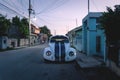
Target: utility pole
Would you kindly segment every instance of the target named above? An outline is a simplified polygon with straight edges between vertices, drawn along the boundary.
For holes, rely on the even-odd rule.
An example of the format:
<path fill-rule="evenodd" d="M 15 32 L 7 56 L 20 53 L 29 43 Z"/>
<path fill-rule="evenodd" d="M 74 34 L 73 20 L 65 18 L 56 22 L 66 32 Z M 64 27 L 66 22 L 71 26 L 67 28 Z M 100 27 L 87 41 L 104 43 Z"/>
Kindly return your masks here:
<path fill-rule="evenodd" d="M 88 15 L 90 11 L 90 1 L 88 0 Z"/>
<path fill-rule="evenodd" d="M 66 27 L 66 32 L 69 32 L 69 26 Z"/>
<path fill-rule="evenodd" d="M 56 30 L 54 28 L 54 35 L 56 35 Z"/>
<path fill-rule="evenodd" d="M 76 26 L 78 26 L 78 22 L 76 17 Z"/>
<path fill-rule="evenodd" d="M 29 10 L 28 8 L 29 16 L 29 46 L 31 46 L 31 13 L 32 9 L 31 0 L 29 0 Z"/>

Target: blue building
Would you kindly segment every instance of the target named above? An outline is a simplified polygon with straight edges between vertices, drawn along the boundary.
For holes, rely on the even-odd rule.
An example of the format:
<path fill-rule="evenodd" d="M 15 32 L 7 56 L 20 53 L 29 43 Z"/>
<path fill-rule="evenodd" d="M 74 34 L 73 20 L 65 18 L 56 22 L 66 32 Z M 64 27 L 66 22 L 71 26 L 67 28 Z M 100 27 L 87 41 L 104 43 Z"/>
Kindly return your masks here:
<path fill-rule="evenodd" d="M 84 18 L 82 21 L 82 49 L 83 53 L 87 54 L 88 56 L 93 55 L 97 55 L 105 57 L 105 46 L 106 48 L 105 43 L 105 36 L 104 31 L 100 29 L 99 20 L 98 18 L 103 15 L 101 14 L 103 13 L 97 12 L 91 12 L 85 17 Z"/>
<path fill-rule="evenodd" d="M 77 28 L 76 27 L 74 31 L 75 35 L 73 43 L 74 47 L 79 51 L 82 51 L 82 26 L 81 26 Z"/>
<path fill-rule="evenodd" d="M 120 76 L 120 67 L 116 65 L 113 61 L 107 58 L 106 53 L 107 53 L 106 50 L 107 52 L 106 43 L 106 38 L 104 32 L 104 30 L 101 30 L 100 27 L 101 27 L 99 21 L 99 17 L 103 15 L 102 14 L 101 12 L 91 12 L 83 18 L 82 23 L 82 27 L 77 27 L 74 29 L 68 32 L 67 35 L 69 36 L 71 43 L 77 50 L 81 51 L 87 55 L 88 56 L 92 56 L 94 55 L 101 56 L 103 60 L 106 64 L 107 68 L 108 67 L 114 72 Z"/>
<path fill-rule="evenodd" d="M 80 27 L 77 27 L 67 33 L 67 35 L 68 35 L 72 46 L 73 46 L 79 51 L 83 50 L 82 49 L 82 26 L 78 26 Z"/>

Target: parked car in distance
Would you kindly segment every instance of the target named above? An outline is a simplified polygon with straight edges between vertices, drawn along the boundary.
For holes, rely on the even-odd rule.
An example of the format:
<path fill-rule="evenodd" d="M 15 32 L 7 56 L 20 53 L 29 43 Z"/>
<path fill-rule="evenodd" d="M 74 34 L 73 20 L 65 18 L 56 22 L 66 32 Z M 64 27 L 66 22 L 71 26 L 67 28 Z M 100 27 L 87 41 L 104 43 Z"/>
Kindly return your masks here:
<path fill-rule="evenodd" d="M 47 47 L 44 49 L 44 53 L 43 56 L 45 61 L 52 61 L 65 62 L 72 61 L 76 59 L 76 50 L 70 46 L 69 38 L 66 36 L 61 35 L 58 35 L 50 37 L 49 42 L 49 47 Z"/>

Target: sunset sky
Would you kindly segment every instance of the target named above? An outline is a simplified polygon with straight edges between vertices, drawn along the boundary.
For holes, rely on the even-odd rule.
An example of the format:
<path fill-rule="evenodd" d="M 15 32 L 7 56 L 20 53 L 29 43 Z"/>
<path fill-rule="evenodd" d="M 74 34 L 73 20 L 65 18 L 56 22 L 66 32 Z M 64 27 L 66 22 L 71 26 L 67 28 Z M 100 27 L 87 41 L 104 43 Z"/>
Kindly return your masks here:
<path fill-rule="evenodd" d="M 54 36 L 55 32 L 57 34 L 65 34 L 70 30 L 74 28 L 82 25 L 82 20 L 87 14 L 88 9 L 87 8 L 88 6 L 87 1 L 89 0 L 31 0 L 32 8 L 35 12 L 35 14 L 32 14 L 32 18 L 36 17 L 36 20 L 32 20 L 34 24 L 39 25 L 37 26 L 42 26 L 46 25 L 51 31 Z M 28 17 L 28 1 L 30 0 L 0 0 L 0 8 L 0 13 L 1 13 L 10 17 L 21 14 L 22 15 Z M 106 8 L 107 6 L 113 8 L 114 10 L 114 5 L 118 5 L 120 4 L 120 0 L 90 0 L 90 12 L 102 12 L 106 11 Z M 10 10 L 11 9 L 15 11 L 18 13 L 16 13 Z M 5 6 L 11 8 L 9 9 L 8 10 Z M 3 5 L 2 4 L 6 5 L 4 6 Z"/>

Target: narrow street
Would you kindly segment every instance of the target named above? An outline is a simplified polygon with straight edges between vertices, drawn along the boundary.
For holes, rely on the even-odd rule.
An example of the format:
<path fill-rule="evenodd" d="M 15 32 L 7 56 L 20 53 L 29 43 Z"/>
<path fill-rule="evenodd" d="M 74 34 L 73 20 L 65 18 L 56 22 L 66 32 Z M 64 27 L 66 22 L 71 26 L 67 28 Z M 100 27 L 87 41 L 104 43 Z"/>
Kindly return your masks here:
<path fill-rule="evenodd" d="M 118 78 L 117 77 L 113 75 L 104 68 L 104 69 L 99 68 L 89 69 L 82 69 L 77 65 L 75 61 L 74 62 L 62 63 L 56 63 L 44 62 L 43 55 L 42 57 L 43 51 L 43 49 L 47 46 L 43 44 L 42 45 L 36 46 L 20 49 L 8 51 L 2 52 L 0 52 L 0 80 L 118 80 Z"/>

